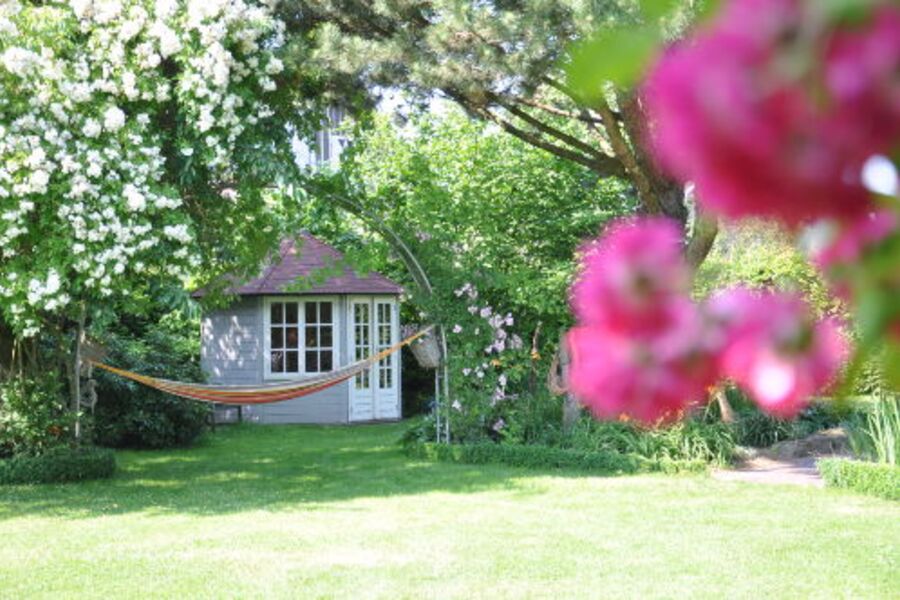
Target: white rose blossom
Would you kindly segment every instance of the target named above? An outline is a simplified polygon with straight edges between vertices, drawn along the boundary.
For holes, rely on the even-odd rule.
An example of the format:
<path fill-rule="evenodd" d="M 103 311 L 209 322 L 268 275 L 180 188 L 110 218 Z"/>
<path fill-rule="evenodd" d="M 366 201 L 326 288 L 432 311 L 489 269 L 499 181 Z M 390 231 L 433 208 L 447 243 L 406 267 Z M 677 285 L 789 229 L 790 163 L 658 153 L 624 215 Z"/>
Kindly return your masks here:
<path fill-rule="evenodd" d="M 72 0 L 36 6 L 0 2 L 0 77 L 5 83 L 0 102 L 0 279 L 2 317 L 23 336 L 38 331 L 42 312 L 60 311 L 70 304 L 73 290 L 98 297 L 129 293 L 131 274 L 153 271 L 182 278 L 198 261 L 192 227 L 175 188 L 168 186 L 163 142 L 157 129 L 164 103 L 176 101 L 187 125 L 177 147 L 203 149 L 191 160 L 202 161 L 209 170 L 227 177 L 237 139 L 250 123 L 272 113 L 262 98 L 284 65 L 271 53 L 279 47 L 283 26 L 273 17 L 270 4 L 247 0 Z M 27 25 L 37 9 L 52 35 Z M 60 52 L 60 40 L 77 38 L 79 43 Z M 169 64 L 179 64 L 178 75 L 172 75 Z"/>

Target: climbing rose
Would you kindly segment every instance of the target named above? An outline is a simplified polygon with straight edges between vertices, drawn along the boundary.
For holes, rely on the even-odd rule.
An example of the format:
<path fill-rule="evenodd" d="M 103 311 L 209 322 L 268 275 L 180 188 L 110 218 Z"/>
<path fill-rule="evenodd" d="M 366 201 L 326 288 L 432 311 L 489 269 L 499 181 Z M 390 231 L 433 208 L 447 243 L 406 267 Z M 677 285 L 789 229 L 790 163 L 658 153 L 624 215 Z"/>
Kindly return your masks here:
<path fill-rule="evenodd" d="M 720 293 L 709 302 L 707 312 L 722 329 L 724 342 L 718 356 L 718 368 L 721 376 L 731 379 L 744 388 L 762 410 L 780 418 L 793 418 L 806 406 L 812 396 L 834 380 L 848 353 L 847 343 L 833 319 L 812 322 L 808 305 L 797 295 L 771 292 L 754 292 L 741 287 Z"/>
<path fill-rule="evenodd" d="M 824 3 L 793 0 L 732 0 L 711 24 L 664 55 L 645 85 L 645 96 L 653 123 L 651 144 L 659 161 L 675 176 L 696 184 L 699 199 L 711 209 L 730 217 L 760 216 L 775 217 L 792 226 L 823 217 L 855 219 L 873 208 L 860 177 L 863 165 L 873 154 L 887 154 L 900 132 L 900 8 L 884 3 L 864 23 L 831 23 L 822 13 Z"/>
<path fill-rule="evenodd" d="M 611 225 L 606 234 L 599 242 L 585 249 L 579 276 L 572 290 L 573 311 L 582 323 L 615 332 L 642 335 L 652 334 L 669 326 L 675 317 L 670 299 L 686 295 L 690 277 L 688 269 L 681 256 L 681 238 L 677 227 L 667 219 L 648 219 L 639 220 L 622 220 Z"/>

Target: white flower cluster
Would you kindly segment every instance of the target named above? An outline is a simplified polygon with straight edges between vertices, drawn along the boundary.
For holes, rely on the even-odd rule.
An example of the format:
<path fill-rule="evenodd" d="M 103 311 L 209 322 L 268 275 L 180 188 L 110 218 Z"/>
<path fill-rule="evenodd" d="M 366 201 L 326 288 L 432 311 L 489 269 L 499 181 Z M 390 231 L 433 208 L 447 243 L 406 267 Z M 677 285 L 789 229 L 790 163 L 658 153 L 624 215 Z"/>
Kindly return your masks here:
<path fill-rule="evenodd" d="M 178 147 L 198 150 L 194 159 L 226 177 L 236 141 L 246 126 L 272 113 L 259 98 L 274 87 L 272 76 L 283 68 L 271 51 L 281 45 L 282 25 L 272 16 L 271 3 L 239 0 L 72 0 L 39 7 L 0 2 L 0 299 L 4 317 L 22 333 L 34 332 L 40 311 L 52 312 L 66 306 L 74 293 L 102 296 L 129 292 L 130 282 L 149 270 L 181 277 L 194 262 L 191 224 L 176 190 L 166 182 L 166 160 L 161 123 L 170 118 L 173 103 L 188 126 L 179 136 Z M 36 9 L 42 22 L 55 22 L 35 29 Z"/>

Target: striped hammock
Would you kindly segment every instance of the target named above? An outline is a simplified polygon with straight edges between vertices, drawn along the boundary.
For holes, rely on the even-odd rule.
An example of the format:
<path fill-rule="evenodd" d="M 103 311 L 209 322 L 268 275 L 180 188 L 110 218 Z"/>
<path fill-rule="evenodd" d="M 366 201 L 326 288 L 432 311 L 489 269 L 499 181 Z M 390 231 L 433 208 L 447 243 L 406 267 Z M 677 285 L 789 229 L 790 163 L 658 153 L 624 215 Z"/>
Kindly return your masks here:
<path fill-rule="evenodd" d="M 220 404 L 243 405 L 279 402 L 305 396 L 337 385 L 368 369 L 373 365 L 428 333 L 433 327 L 428 327 L 405 339 L 397 344 L 367 358 L 338 369 L 292 381 L 253 385 L 221 385 L 186 383 L 151 377 L 120 369 L 95 361 L 89 361 L 94 366 L 109 372 L 158 390 L 183 398 Z"/>

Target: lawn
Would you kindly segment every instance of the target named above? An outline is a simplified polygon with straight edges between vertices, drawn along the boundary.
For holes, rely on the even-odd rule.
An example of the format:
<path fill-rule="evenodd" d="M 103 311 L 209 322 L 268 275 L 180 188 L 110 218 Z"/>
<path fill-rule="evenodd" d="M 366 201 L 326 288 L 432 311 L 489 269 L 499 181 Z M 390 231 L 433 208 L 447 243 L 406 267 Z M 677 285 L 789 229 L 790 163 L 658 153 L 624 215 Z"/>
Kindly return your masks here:
<path fill-rule="evenodd" d="M 720 482 L 701 476 L 639 476 L 610 478 L 421 462 L 404 457 L 395 445 L 403 424 L 350 427 L 244 427 L 221 429 L 193 450 L 120 453 L 120 472 L 113 480 L 65 486 L 0 488 L 0 597 L 384 597 L 712 597 L 900 597 L 900 504 L 835 491 Z"/>

